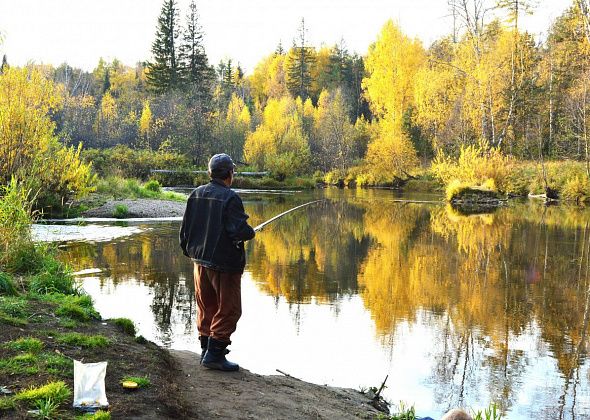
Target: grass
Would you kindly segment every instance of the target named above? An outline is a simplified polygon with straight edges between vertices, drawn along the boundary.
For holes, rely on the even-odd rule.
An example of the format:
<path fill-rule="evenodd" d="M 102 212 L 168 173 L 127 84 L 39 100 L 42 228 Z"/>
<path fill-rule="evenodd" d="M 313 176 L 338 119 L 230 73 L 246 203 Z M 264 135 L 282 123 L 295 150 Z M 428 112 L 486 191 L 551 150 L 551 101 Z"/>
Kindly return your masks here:
<path fill-rule="evenodd" d="M 379 414 L 376 419 L 383 420 L 415 420 L 417 419 L 414 406 L 409 406 L 411 407 L 406 406 L 404 402 L 400 402 L 399 406 L 397 408 L 397 413 L 389 415 L 383 414 Z"/>
<path fill-rule="evenodd" d="M 20 401 L 31 402 L 43 399 L 52 399 L 58 406 L 70 397 L 72 393 L 65 383 L 62 381 L 57 382 L 51 382 L 43 386 L 22 391 L 18 393 L 13 397 L 15 401 Z"/>
<path fill-rule="evenodd" d="M 182 194 L 161 190 L 160 185 L 157 181 L 150 181 L 146 184 L 142 184 L 138 181 L 134 179 L 127 179 L 116 176 L 111 176 L 98 180 L 97 193 L 117 199 L 122 199 L 126 198 L 133 199 L 143 198 L 158 199 L 162 199 L 185 202 L 187 197 Z"/>
<path fill-rule="evenodd" d="M 92 306 L 86 306 L 79 303 L 70 301 L 62 304 L 56 309 L 56 315 L 71 318 L 71 319 L 86 322 L 92 319 L 100 319 L 100 315 L 96 312 Z"/>
<path fill-rule="evenodd" d="M 36 338 L 20 338 L 16 340 L 8 342 L 2 346 L 9 349 L 15 351 L 21 351 L 33 353 L 38 353 L 42 350 L 44 345 L 42 341 Z"/>
<path fill-rule="evenodd" d="M 60 354 L 54 353 L 42 353 L 39 357 L 43 365 L 46 372 L 52 374 L 56 375 L 60 375 L 73 376 L 73 363 L 72 359 L 66 357 Z"/>
<path fill-rule="evenodd" d="M 28 321 L 23 319 L 17 318 L 0 312 L 0 323 L 10 325 L 17 327 L 22 327 L 28 325 Z"/>
<path fill-rule="evenodd" d="M 42 399 L 35 401 L 35 408 L 37 409 L 37 413 L 35 415 L 36 419 L 50 420 L 56 418 L 55 416 L 59 407 L 59 403 L 51 398 Z"/>
<path fill-rule="evenodd" d="M 92 414 L 89 413 L 82 416 L 77 417 L 77 419 L 82 420 L 110 420 L 112 415 L 108 412 L 102 410 L 98 410 L 98 411 Z"/>
<path fill-rule="evenodd" d="M 15 296 L 19 294 L 12 278 L 9 274 L 0 271 L 0 295 Z"/>
<path fill-rule="evenodd" d="M 128 208 L 126 205 L 122 204 L 117 204 L 114 209 L 113 213 L 113 217 L 118 218 L 125 218 L 127 217 L 129 213 Z"/>
<path fill-rule="evenodd" d="M 110 344 L 110 340 L 102 335 L 89 335 L 78 333 L 72 332 L 74 333 L 60 334 L 57 338 L 57 343 L 64 344 L 74 346 L 78 346 L 88 348 L 106 347 Z"/>
<path fill-rule="evenodd" d="M 501 414 L 499 413 L 497 405 L 495 403 L 491 403 L 486 409 L 482 410 L 478 410 L 477 412 L 473 411 L 473 420 L 501 420 L 502 418 Z"/>
<path fill-rule="evenodd" d="M 28 305 L 26 298 L 20 297 L 0 297 L 0 314 L 4 314 L 13 317 L 22 319 L 26 318 L 29 314 Z"/>
<path fill-rule="evenodd" d="M 116 319 L 112 319 L 112 321 L 120 330 L 133 337 L 136 335 L 136 328 L 134 322 L 126 318 L 114 318 Z"/>
<path fill-rule="evenodd" d="M 150 386 L 151 382 L 149 378 L 147 377 L 136 377 L 129 376 L 122 378 L 120 382 L 122 383 L 126 381 L 131 381 L 137 383 L 139 388 L 145 388 Z"/>
<path fill-rule="evenodd" d="M 56 259 L 53 255 L 44 257 L 40 268 L 37 273 L 30 278 L 28 288 L 30 292 L 38 294 L 46 294 L 59 293 L 67 295 L 80 295 L 79 287 L 71 274 L 70 268 L 63 263 Z"/>
<path fill-rule="evenodd" d="M 30 353 L 26 353 L 6 359 L 0 359 L 0 372 L 10 375 L 16 375 L 20 374 L 29 375 L 35 375 L 40 372 L 39 363 L 39 358 L 37 355 Z"/>
<path fill-rule="evenodd" d="M 73 361 L 70 359 L 60 354 L 47 352 L 39 354 L 27 353 L 0 360 L 0 372 L 9 375 L 16 375 L 20 374 L 27 375 L 35 375 L 44 372 L 55 375 L 71 376 L 73 373 Z"/>
<path fill-rule="evenodd" d="M 9 397 L 0 397 L 0 412 L 3 411 L 11 410 L 15 408 L 15 403 L 13 399 Z"/>

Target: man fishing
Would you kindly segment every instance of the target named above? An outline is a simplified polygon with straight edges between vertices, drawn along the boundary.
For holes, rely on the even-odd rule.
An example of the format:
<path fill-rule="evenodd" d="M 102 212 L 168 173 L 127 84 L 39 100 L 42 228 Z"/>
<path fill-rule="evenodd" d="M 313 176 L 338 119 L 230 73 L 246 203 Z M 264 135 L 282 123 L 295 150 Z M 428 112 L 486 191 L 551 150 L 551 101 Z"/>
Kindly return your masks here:
<path fill-rule="evenodd" d="M 255 231 L 247 222 L 248 216 L 245 212 L 241 199 L 230 187 L 233 181 L 235 166 L 229 155 L 223 153 L 212 156 L 208 165 L 208 172 L 211 180 L 208 184 L 198 187 L 189 195 L 180 231 L 180 245 L 184 254 L 194 260 L 194 276 L 198 314 L 197 324 L 201 349 L 201 364 L 207 368 L 225 371 L 239 371 L 239 365 L 226 360 L 227 346 L 231 343 L 230 338 L 241 315 L 241 278 L 245 265 L 244 241 L 252 239 L 255 235 Z"/>

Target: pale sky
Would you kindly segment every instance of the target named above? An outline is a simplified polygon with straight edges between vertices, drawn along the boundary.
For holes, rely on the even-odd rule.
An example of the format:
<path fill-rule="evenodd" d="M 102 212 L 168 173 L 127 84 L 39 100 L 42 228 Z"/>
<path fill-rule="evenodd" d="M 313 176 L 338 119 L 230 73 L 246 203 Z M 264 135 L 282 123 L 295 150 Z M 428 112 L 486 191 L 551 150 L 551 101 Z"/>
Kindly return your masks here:
<path fill-rule="evenodd" d="M 280 40 L 288 49 L 297 33 L 301 18 L 305 18 L 311 45 L 318 47 L 322 44 L 333 45 L 343 38 L 349 51 L 364 55 L 387 19 L 392 19 L 400 24 L 406 34 L 420 38 L 426 46 L 439 37 L 451 32 L 451 20 L 448 16 L 447 0 L 257 0 L 202 0 L 196 2 L 205 36 L 205 47 L 211 64 L 217 64 L 221 59 L 230 58 L 249 74 L 260 59 L 274 51 Z M 0 0 L 0 32 L 4 37 L 4 43 L 0 47 L 0 54 L 6 53 L 9 64 L 22 65 L 30 61 L 58 65 L 66 61 L 73 66 L 92 71 L 101 56 L 108 60 L 115 58 L 129 65 L 152 58 L 150 51 L 162 0 Z M 537 35 L 546 31 L 551 21 L 561 14 L 574 0 L 540 0 L 534 15 L 523 19 L 523 27 Z M 179 0 L 182 24 L 190 0 Z"/>

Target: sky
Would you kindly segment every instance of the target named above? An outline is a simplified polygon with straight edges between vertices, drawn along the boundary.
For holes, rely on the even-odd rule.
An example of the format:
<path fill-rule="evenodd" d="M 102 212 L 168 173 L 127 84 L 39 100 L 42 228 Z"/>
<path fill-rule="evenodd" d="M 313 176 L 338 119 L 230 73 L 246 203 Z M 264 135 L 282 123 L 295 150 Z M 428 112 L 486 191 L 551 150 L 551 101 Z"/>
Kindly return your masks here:
<path fill-rule="evenodd" d="M 343 39 L 349 51 L 364 55 L 371 43 L 375 41 L 382 26 L 389 19 L 399 23 L 405 33 L 421 39 L 425 46 L 451 31 L 452 23 L 445 0 L 196 0 L 200 20 L 205 36 L 205 47 L 210 63 L 217 64 L 220 60 L 230 58 L 249 74 L 263 57 L 273 52 L 280 42 L 287 48 L 291 46 L 303 17 L 308 30 L 307 34 L 312 46 L 333 45 Z M 6 54 L 9 64 L 22 65 L 31 62 L 58 65 L 64 62 L 90 71 L 95 67 L 100 57 L 110 60 L 116 58 L 129 65 L 150 59 L 157 19 L 162 5 L 162 0 L 0 0 L 0 32 L 5 40 L 0 47 L 0 54 Z M 553 20 L 572 4 L 572 0 L 537 0 L 538 5 L 533 16 L 522 18 L 522 24 L 529 32 L 542 37 Z M 190 0 L 179 0 L 183 23 Z"/>

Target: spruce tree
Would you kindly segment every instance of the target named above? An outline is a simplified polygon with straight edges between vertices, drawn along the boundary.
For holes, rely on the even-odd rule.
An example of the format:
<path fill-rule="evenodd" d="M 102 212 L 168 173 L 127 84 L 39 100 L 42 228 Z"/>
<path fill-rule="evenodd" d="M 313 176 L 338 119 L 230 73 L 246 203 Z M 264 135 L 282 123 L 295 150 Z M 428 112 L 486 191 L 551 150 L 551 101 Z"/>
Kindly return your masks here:
<path fill-rule="evenodd" d="M 6 54 L 4 54 L 2 60 L 2 62 L 0 66 L 0 74 L 2 74 L 6 71 L 5 70 L 9 68 L 9 65 L 7 61 L 7 57 Z"/>
<path fill-rule="evenodd" d="M 179 33 L 178 17 L 179 13 L 175 0 L 164 0 L 158 22 L 156 33 L 156 38 L 152 45 L 152 52 L 154 61 L 149 63 L 147 77 L 148 83 L 153 90 L 158 93 L 164 93 L 180 87 L 181 78 L 179 68 L 177 47 L 176 43 Z"/>
<path fill-rule="evenodd" d="M 211 79 L 211 69 L 208 64 L 208 60 L 203 45 L 203 33 L 198 21 L 198 16 L 196 4 L 194 0 L 192 0 L 189 6 L 189 10 L 186 19 L 186 25 L 183 32 L 182 41 L 179 50 L 179 61 L 181 65 L 182 75 L 182 82 L 186 89 L 192 89 L 203 90 Z"/>
<path fill-rule="evenodd" d="M 299 32 L 298 39 L 294 41 L 293 46 L 290 51 L 290 58 L 287 70 L 287 86 L 292 95 L 301 97 L 304 101 L 309 97 L 309 93 L 312 81 L 311 72 L 311 67 L 315 59 L 313 48 L 306 45 L 305 22 L 302 18 Z"/>

